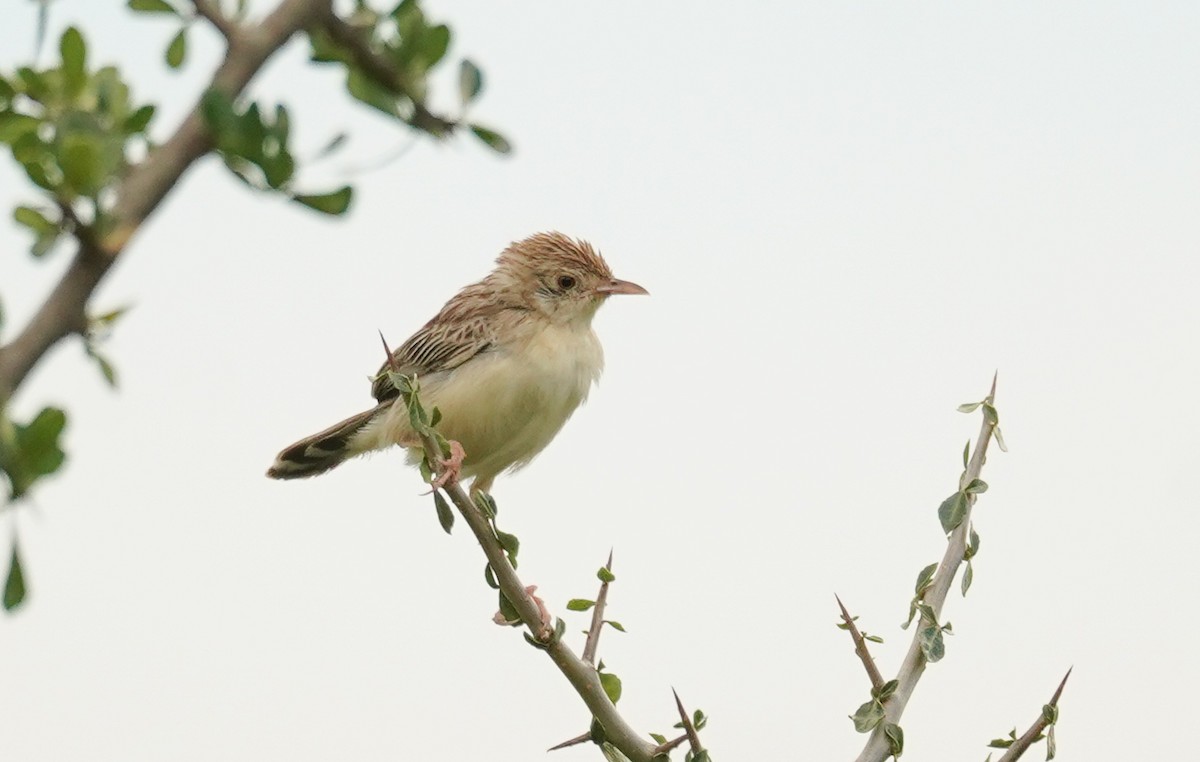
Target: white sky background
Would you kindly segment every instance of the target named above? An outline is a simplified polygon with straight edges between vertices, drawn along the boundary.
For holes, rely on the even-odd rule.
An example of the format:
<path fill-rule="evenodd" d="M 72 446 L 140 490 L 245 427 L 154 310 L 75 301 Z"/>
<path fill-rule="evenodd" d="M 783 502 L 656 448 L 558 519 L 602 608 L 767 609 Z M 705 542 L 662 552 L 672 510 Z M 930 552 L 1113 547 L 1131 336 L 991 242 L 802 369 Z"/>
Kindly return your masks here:
<path fill-rule="evenodd" d="M 0 619 L 0 758 L 7 760 L 528 760 L 587 727 L 588 714 L 553 666 L 516 633 L 490 624 L 496 596 L 482 581 L 483 559 L 464 526 L 444 536 L 417 475 L 395 454 L 352 463 L 318 480 L 279 484 L 261 476 L 278 448 L 367 405 L 380 328 L 397 345 L 459 287 L 485 274 L 502 246 L 539 229 L 559 229 L 597 244 L 618 275 L 646 285 L 653 297 L 613 299 L 597 319 L 609 366 L 592 398 L 530 469 L 496 483 L 502 527 L 523 539 L 520 572 L 577 631 L 588 615 L 564 612 L 568 598 L 595 596 L 595 570 L 616 547 L 610 615 L 630 632 L 605 634 L 601 655 L 626 684 L 621 707 L 636 728 L 665 733 L 675 719 L 669 687 L 713 717 L 704 738 L 718 759 L 852 759 L 864 742 L 846 718 L 868 695 L 868 681 L 836 621 L 835 590 L 884 645 L 875 649 L 884 674 L 894 673 L 910 636 L 899 630 L 918 570 L 944 551 L 935 508 L 956 487 L 962 447 L 980 422 L 953 409 L 985 395 L 994 368 L 1008 453 L 993 453 L 975 520 L 983 541 L 970 596 L 949 599 L 947 658 L 929 668 L 903 720 L 909 756 L 926 760 L 984 759 L 988 739 L 1028 726 L 1071 664 L 1059 732 L 1060 760 L 1168 759 L 1184 754 L 1196 678 L 1196 512 L 1197 248 L 1200 243 L 1200 10 L 1194 3 L 771 3 L 707 8 L 694 3 L 431 2 L 426 10 L 454 27 L 453 59 L 467 54 L 485 68 L 487 91 L 473 113 L 514 140 L 516 155 L 502 161 L 467 137 L 439 146 L 423 140 L 387 167 L 353 177 L 358 201 L 343 222 L 247 192 L 208 158 L 175 190 L 98 293 L 95 310 L 135 304 L 106 347 L 122 378 L 114 395 L 71 341 L 42 363 L 13 406 L 24 417 L 50 402 L 69 407 L 69 465 L 16 513 L 31 596 L 19 614 Z M 159 63 L 173 26 L 128 16 L 114 3 L 58 0 L 46 57 L 67 22 L 86 29 L 93 61 L 120 61 L 142 100 L 163 100 L 154 134 L 167 135 L 220 54 L 215 35 L 195 33 L 187 71 L 169 75 Z M 322 189 L 410 143 L 410 137 L 347 99 L 333 70 L 311 72 L 297 43 L 254 83 L 256 96 L 291 105 L 301 156 L 343 129 L 353 134 L 346 154 L 311 169 L 312 188 Z M 11 337 L 66 264 L 69 251 L 32 263 L 26 234 L 0 221 L 0 287 Z M 33 49 L 35 4 L 13 3 L 0 26 L 0 64 L 9 71 Z M 0 171 L 0 207 L 33 197 L 8 162 Z M 580 746 L 549 759 L 599 759 Z M 447 64 L 442 93 L 450 104 L 456 71 Z"/>

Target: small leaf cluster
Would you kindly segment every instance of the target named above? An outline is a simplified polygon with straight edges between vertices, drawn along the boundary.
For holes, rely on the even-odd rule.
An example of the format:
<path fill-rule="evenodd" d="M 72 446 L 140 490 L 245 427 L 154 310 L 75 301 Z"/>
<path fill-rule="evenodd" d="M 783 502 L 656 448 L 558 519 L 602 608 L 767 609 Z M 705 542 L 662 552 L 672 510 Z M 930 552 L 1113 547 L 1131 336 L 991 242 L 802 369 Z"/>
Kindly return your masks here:
<path fill-rule="evenodd" d="M 990 396 L 981 401 L 959 405 L 957 411 L 968 414 L 973 412 L 977 409 L 982 408 L 985 419 L 991 427 L 991 434 L 1002 453 L 1008 451 L 1000 429 L 998 412 L 993 403 L 993 398 Z"/>
<path fill-rule="evenodd" d="M 1057 746 L 1055 729 L 1059 716 L 1059 709 L 1057 704 L 1043 704 L 1041 721 L 1045 724 L 1046 731 L 1036 734 L 1031 743 L 1037 743 L 1045 739 L 1047 743 L 1047 751 L 1045 759 L 1049 762 L 1055 758 L 1057 753 Z M 1019 739 L 1015 726 L 1005 738 L 992 739 L 988 744 L 989 748 L 1008 749 Z"/>
<path fill-rule="evenodd" d="M 925 659 L 929 662 L 935 662 L 944 657 L 944 634 L 953 634 L 951 622 L 940 626 L 932 606 L 924 601 L 924 594 L 933 585 L 938 567 L 936 562 L 925 567 L 919 572 L 915 587 L 915 593 L 910 605 L 908 618 L 900 627 L 907 630 L 916 615 L 920 614 L 920 625 L 919 642 Z"/>
<path fill-rule="evenodd" d="M 18 206 L 13 213 L 14 220 L 33 234 L 32 254 L 37 258 L 48 254 L 64 232 L 99 239 L 109 226 L 106 215 L 114 201 L 111 189 L 127 170 L 134 145 L 149 145 L 146 133 L 156 109 L 150 105 L 135 105 L 120 72 L 114 67 L 89 68 L 86 39 L 80 30 L 69 26 L 59 39 L 59 65 L 45 68 L 20 67 L 12 74 L 0 74 L 0 139 L 32 183 L 46 193 L 49 203 Z"/>
<path fill-rule="evenodd" d="M 885 642 L 881 636 L 870 634 L 866 631 L 860 628 L 859 629 L 859 633 L 863 640 L 881 644 Z M 848 631 L 850 630 L 850 624 L 844 621 L 840 621 L 835 624 L 840 629 Z M 852 616 L 851 621 L 855 622 L 860 618 L 857 616 Z"/>
<path fill-rule="evenodd" d="M 296 171 L 296 161 L 289 147 L 291 121 L 286 107 L 280 104 L 269 114 L 255 102 L 243 107 L 216 90 L 208 90 L 202 100 L 202 113 L 211 132 L 218 152 L 233 175 L 247 185 L 258 190 L 279 192 L 297 203 L 324 214 L 341 215 L 347 211 L 352 199 L 352 188 L 345 186 L 329 192 L 315 194 L 297 193 L 293 188 Z"/>
<path fill-rule="evenodd" d="M 571 611 L 583 612 L 592 609 L 596 604 L 595 600 L 584 598 L 572 598 L 566 603 L 566 608 Z M 606 566 L 600 566 L 595 576 L 602 582 L 602 590 L 616 579 L 611 569 Z M 601 624 L 607 624 L 617 631 L 627 632 L 622 623 L 618 621 L 605 619 Z M 584 630 L 585 635 L 589 631 Z"/>
<path fill-rule="evenodd" d="M 0 470 L 9 488 L 8 501 L 13 502 L 25 496 L 36 481 L 58 471 L 66 460 L 60 441 L 67 419 L 64 411 L 53 406 L 42 409 L 27 425 L 11 421 L 4 409 L 0 407 Z M 14 532 L 9 564 L 3 595 L 4 610 L 13 610 L 24 600 L 26 593 L 25 578 L 21 562 L 18 537 Z"/>
<path fill-rule="evenodd" d="M 899 724 L 891 722 L 884 722 L 885 714 L 884 704 L 894 693 L 898 686 L 898 680 L 891 680 L 877 688 L 873 688 L 871 692 L 871 699 L 860 706 L 850 718 L 853 722 L 857 732 L 862 733 L 870 732 L 883 723 L 885 736 L 888 740 L 891 756 L 898 758 L 903 753 L 904 737 L 902 728 Z"/>
<path fill-rule="evenodd" d="M 430 23 L 417 0 L 404 0 L 387 13 L 378 12 L 360 0 L 349 22 L 360 39 L 349 44 L 345 38 L 319 26 L 310 29 L 311 58 L 314 62 L 340 64 L 346 69 L 346 90 L 355 99 L 417 130 L 439 138 L 450 135 L 461 122 L 433 115 L 427 107 L 430 73 L 445 58 L 452 37 L 450 27 L 440 23 Z M 464 59 L 460 62 L 459 93 L 462 114 L 482 91 L 484 82 L 481 70 L 471 61 Z M 510 153 L 511 145 L 502 135 L 482 125 L 469 123 L 469 130 L 486 145 L 498 153 Z"/>

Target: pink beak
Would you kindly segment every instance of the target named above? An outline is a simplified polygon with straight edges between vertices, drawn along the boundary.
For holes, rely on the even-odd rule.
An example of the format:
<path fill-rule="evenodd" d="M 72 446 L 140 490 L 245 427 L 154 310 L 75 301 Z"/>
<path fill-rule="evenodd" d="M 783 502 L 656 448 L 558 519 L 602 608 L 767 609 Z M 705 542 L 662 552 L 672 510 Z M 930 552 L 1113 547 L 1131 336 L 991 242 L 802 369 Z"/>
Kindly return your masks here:
<path fill-rule="evenodd" d="M 596 287 L 595 291 L 599 294 L 606 296 L 619 294 L 632 295 L 649 295 L 649 292 L 641 286 L 632 282 L 613 278 L 613 279 Z"/>

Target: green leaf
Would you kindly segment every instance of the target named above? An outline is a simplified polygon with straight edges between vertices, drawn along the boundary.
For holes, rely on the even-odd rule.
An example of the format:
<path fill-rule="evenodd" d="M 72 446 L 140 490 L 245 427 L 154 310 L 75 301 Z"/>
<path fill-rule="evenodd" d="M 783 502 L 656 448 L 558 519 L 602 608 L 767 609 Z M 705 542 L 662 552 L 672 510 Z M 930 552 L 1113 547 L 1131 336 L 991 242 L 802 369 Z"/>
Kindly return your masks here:
<path fill-rule="evenodd" d="M 975 402 L 973 403 L 965 403 L 958 406 L 956 411 L 963 413 L 970 413 L 979 408 L 984 402 Z"/>
<path fill-rule="evenodd" d="M 498 515 L 498 507 L 494 499 L 490 494 L 481 491 L 472 493 L 472 499 L 475 505 L 486 518 L 493 519 Z"/>
<path fill-rule="evenodd" d="M 619 621 L 611 620 L 604 620 L 604 623 L 609 625 L 615 629 L 621 632 L 625 633 L 627 631 L 624 627 Z"/>
<path fill-rule="evenodd" d="M 185 60 L 187 51 L 187 27 L 185 26 L 180 28 L 167 47 L 165 54 L 165 60 L 168 66 L 173 69 L 179 69 L 183 64 Z"/>
<path fill-rule="evenodd" d="M 888 740 L 890 749 L 892 756 L 897 758 L 903 754 L 904 739 L 903 730 L 898 724 L 889 722 L 884 724 L 884 733 Z"/>
<path fill-rule="evenodd" d="M 89 356 L 95 360 L 99 368 L 102 375 L 109 386 L 115 389 L 117 385 L 116 371 L 109 360 L 98 352 L 90 344 L 85 344 L 85 350 Z"/>
<path fill-rule="evenodd" d="M 942 628 L 934 624 L 922 628 L 919 635 L 919 641 L 922 652 L 929 663 L 933 663 L 942 659 L 945 654 L 944 640 Z"/>
<path fill-rule="evenodd" d="M 968 484 L 964 490 L 968 494 L 981 494 L 987 491 L 988 487 L 987 483 L 981 479 L 975 478 Z"/>
<path fill-rule="evenodd" d="M 338 190 L 323 194 L 297 194 L 292 197 L 294 201 L 322 213 L 336 216 L 344 214 L 348 210 L 352 200 L 353 191 L 350 186 L 344 186 Z"/>
<path fill-rule="evenodd" d="M 489 587 L 498 590 L 500 586 L 495 577 L 494 572 L 490 564 L 486 564 L 485 567 L 485 580 Z"/>
<path fill-rule="evenodd" d="M 965 597 L 973 581 L 973 566 L 970 561 L 967 561 L 961 584 L 961 594 Z"/>
<path fill-rule="evenodd" d="M 12 440 L 0 440 L 0 469 L 8 474 L 10 486 L 11 499 L 15 500 L 21 497 L 38 478 L 57 472 L 66 458 L 58 442 L 66 422 L 66 415 L 60 408 L 46 407 L 27 425 L 12 423 Z"/>
<path fill-rule="evenodd" d="M 613 673 L 601 672 L 598 676 L 606 694 L 611 702 L 618 703 L 622 693 L 622 683 L 619 677 Z"/>
<path fill-rule="evenodd" d="M 473 134 L 487 146 L 498 153 L 503 154 L 508 154 L 512 151 L 512 147 L 509 141 L 503 136 L 497 132 L 476 124 L 470 124 L 469 128 Z"/>
<path fill-rule="evenodd" d="M 964 447 L 962 455 L 963 467 L 965 470 L 968 466 L 969 462 L 969 458 L 970 440 L 968 440 Z"/>
<path fill-rule="evenodd" d="M 594 600 L 584 599 L 571 599 L 567 604 L 567 609 L 573 611 L 586 611 L 592 608 L 595 604 Z"/>
<path fill-rule="evenodd" d="M 993 426 L 998 425 L 998 411 L 990 402 L 985 402 L 981 405 L 983 406 L 984 417 L 987 422 Z"/>
<path fill-rule="evenodd" d="M 654 733 L 649 733 L 650 737 L 659 745 L 665 744 L 668 741 L 665 735 Z"/>
<path fill-rule="evenodd" d="M 83 35 L 74 27 L 68 27 L 64 32 L 60 40 L 60 51 L 62 62 L 62 72 L 67 91 L 72 96 L 78 93 L 86 83 L 86 45 Z"/>
<path fill-rule="evenodd" d="M 41 211 L 29 206 L 17 206 L 13 212 L 13 218 L 15 222 L 29 229 L 39 236 L 52 233 L 57 234 L 59 227 L 57 223 L 47 218 Z"/>
<path fill-rule="evenodd" d="M 515 535 L 498 530 L 496 530 L 496 536 L 499 543 L 509 556 L 510 562 L 514 560 L 518 554 L 520 545 L 520 541 Z"/>
<path fill-rule="evenodd" d="M 883 720 L 885 715 L 883 705 L 878 701 L 873 699 L 860 706 L 854 715 L 850 716 L 857 732 L 864 733 L 870 732 Z"/>
<path fill-rule="evenodd" d="M 938 567 L 938 563 L 936 562 L 925 567 L 919 572 L 915 588 L 915 592 L 917 596 L 922 595 L 927 588 L 932 584 L 933 577 Z"/>
<path fill-rule="evenodd" d="M 884 643 L 884 639 L 882 637 L 875 635 L 871 635 L 864 633 L 862 633 L 864 640 L 880 644 Z"/>
<path fill-rule="evenodd" d="M 607 567 L 600 567 L 597 573 L 598 579 L 604 583 L 610 583 L 615 581 L 615 576 Z"/>
<path fill-rule="evenodd" d="M 447 534 L 451 534 L 455 519 L 454 513 L 440 491 L 434 490 L 433 494 L 438 520 L 440 525 Z"/>
<path fill-rule="evenodd" d="M 893 694 L 894 694 L 898 687 L 898 680 L 893 679 L 886 682 L 880 687 L 876 696 L 881 702 L 885 700 Z"/>
<path fill-rule="evenodd" d="M 1057 705 L 1045 704 L 1042 709 L 1042 716 L 1044 720 L 1048 725 L 1053 725 L 1058 721 L 1059 711 Z"/>
<path fill-rule="evenodd" d="M 947 535 L 961 524 L 966 514 L 968 506 L 966 494 L 962 492 L 957 492 L 945 499 L 939 507 L 938 514 L 943 530 Z"/>
<path fill-rule="evenodd" d="M 16 538 L 14 537 L 9 568 L 4 588 L 3 603 L 5 610 L 11 611 L 22 603 L 26 595 L 26 587 Z"/>
<path fill-rule="evenodd" d="M 64 135 L 59 146 L 58 159 L 64 175 L 65 182 L 80 195 L 95 196 L 106 183 L 109 165 L 100 137 L 90 134 L 72 132 Z"/>
<path fill-rule="evenodd" d="M 964 553 L 964 559 L 969 560 L 973 558 L 978 554 L 980 545 L 980 538 L 978 534 L 972 527 L 970 530 L 968 544 Z"/>
<path fill-rule="evenodd" d="M 1047 753 L 1046 760 L 1049 762 L 1056 757 L 1057 749 L 1055 726 L 1051 725 L 1047 734 Z"/>
<path fill-rule="evenodd" d="M 440 409 L 436 406 L 434 406 L 431 411 L 430 416 L 430 421 L 429 425 L 432 427 L 436 427 L 441 420 L 442 416 Z"/>
<path fill-rule="evenodd" d="M 145 132 L 156 111 L 155 105 L 146 105 L 137 109 L 125 119 L 123 126 L 123 130 L 126 134 L 131 135 Z"/>
<path fill-rule="evenodd" d="M 176 9 L 164 0 L 129 0 L 128 5 L 129 9 L 137 12 L 152 13 L 169 13 L 178 15 Z"/>
<path fill-rule="evenodd" d="M 43 121 L 33 116 L 11 112 L 0 112 L 0 143 L 12 144 L 27 135 L 35 135 Z"/>
<path fill-rule="evenodd" d="M 465 106 L 477 97 L 482 89 L 483 83 L 481 70 L 469 59 L 463 59 L 460 64 L 459 81 L 460 97 L 461 103 Z"/>
<path fill-rule="evenodd" d="M 999 426 L 994 426 L 992 433 L 996 441 L 997 445 L 1002 452 L 1009 452 L 1005 443 Z"/>
<path fill-rule="evenodd" d="M 499 600 L 499 609 L 506 622 L 520 624 L 520 616 L 516 609 L 506 596 L 502 592 L 498 594 Z"/>

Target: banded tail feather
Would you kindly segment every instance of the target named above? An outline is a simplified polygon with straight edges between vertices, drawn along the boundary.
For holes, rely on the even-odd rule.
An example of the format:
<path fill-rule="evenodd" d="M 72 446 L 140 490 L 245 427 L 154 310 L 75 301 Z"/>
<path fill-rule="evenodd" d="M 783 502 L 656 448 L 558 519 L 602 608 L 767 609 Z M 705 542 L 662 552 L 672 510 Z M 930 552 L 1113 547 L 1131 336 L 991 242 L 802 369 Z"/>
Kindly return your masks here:
<path fill-rule="evenodd" d="M 312 477 L 331 470 L 346 460 L 359 454 L 361 450 L 351 449 L 353 437 L 378 415 L 392 405 L 390 400 L 371 409 L 350 417 L 322 431 L 300 440 L 284 448 L 278 455 L 266 475 L 275 479 L 291 479 Z"/>

